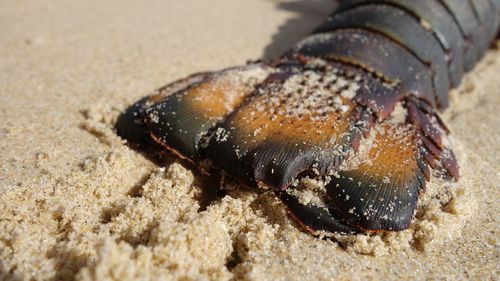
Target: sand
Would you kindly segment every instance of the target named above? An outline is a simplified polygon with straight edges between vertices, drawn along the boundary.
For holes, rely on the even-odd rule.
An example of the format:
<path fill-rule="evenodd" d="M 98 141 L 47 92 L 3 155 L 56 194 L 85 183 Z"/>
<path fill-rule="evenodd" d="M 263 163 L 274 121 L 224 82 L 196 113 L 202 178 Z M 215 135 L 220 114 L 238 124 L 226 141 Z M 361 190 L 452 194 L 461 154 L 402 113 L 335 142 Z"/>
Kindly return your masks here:
<path fill-rule="evenodd" d="M 127 105 L 166 83 L 198 71 L 213 70 L 244 63 L 248 59 L 273 57 L 318 25 L 333 7 L 333 1 L 245 1 L 215 0 L 151 1 L 146 5 L 141 1 L 44 1 L 3 1 L 0 11 L 0 167 L 0 280 L 127 280 L 176 279 L 223 280 L 238 279 L 261 280 L 394 280 L 402 278 L 416 280 L 498 279 L 500 255 L 499 219 L 500 135 L 498 111 L 500 103 L 500 50 L 492 50 L 451 95 L 453 105 L 442 115 L 452 132 L 451 140 L 461 166 L 462 179 L 456 184 L 432 179 L 420 203 L 410 230 L 382 235 L 341 236 L 338 240 L 318 239 L 306 234 L 287 216 L 281 203 L 265 190 L 245 188 L 227 179 L 218 193 L 219 182 L 201 177 L 196 171 L 172 157 L 159 164 L 127 146 L 113 132 L 114 120 Z"/>

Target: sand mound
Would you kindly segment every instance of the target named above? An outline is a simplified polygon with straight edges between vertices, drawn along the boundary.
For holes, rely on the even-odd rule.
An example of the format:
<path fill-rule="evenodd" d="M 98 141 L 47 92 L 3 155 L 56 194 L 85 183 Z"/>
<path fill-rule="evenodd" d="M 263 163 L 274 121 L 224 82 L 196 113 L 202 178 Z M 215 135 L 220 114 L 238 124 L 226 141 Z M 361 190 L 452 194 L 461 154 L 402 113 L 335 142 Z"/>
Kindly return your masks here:
<path fill-rule="evenodd" d="M 164 2 L 145 7 L 140 4 L 105 4 L 94 14 L 96 3 L 83 4 L 78 14 L 73 7 L 36 4 L 30 9 L 22 2 L 0 13 L 11 18 L 23 14 L 32 16 L 8 29 L 9 35 L 1 41 L 0 61 L 2 88 L 6 95 L 0 94 L 0 113 L 4 120 L 0 128 L 2 169 L 0 175 L 0 280 L 129 280 L 176 279 L 323 280 L 402 279 L 494 279 L 498 274 L 499 254 L 498 221 L 500 128 L 498 124 L 500 51 L 492 49 L 485 58 L 452 94 L 452 107 L 443 115 L 452 132 L 451 141 L 460 163 L 462 178 L 458 183 L 444 182 L 434 177 L 419 203 L 417 213 L 410 229 L 398 233 L 340 236 L 335 239 L 317 239 L 305 233 L 289 219 L 281 203 L 268 191 L 243 187 L 228 179 L 223 184 L 200 176 L 195 170 L 171 157 L 159 164 L 129 147 L 113 132 L 113 125 L 120 111 L 148 90 L 192 72 L 242 63 L 248 57 L 257 57 L 275 30 L 264 31 L 293 16 L 292 12 L 284 13 L 266 1 L 246 3 L 220 0 L 215 4 L 186 1 L 166 8 Z M 205 22 L 216 22 L 225 14 L 228 22 L 241 22 L 242 26 L 225 32 L 231 33 L 233 41 L 220 39 L 206 44 L 213 56 L 196 56 L 203 48 L 195 44 L 184 48 L 180 42 L 192 42 L 197 36 L 170 41 L 163 39 L 190 24 L 203 40 L 206 27 L 216 33 L 222 26 L 205 26 Z M 251 18 L 249 11 L 262 14 L 267 26 L 263 28 L 242 24 Z M 311 26 L 316 25 L 321 9 L 304 19 Z M 177 69 L 157 65 L 160 60 L 179 64 Z M 149 16 L 144 22 L 134 18 L 141 12 Z M 184 17 L 188 11 L 193 13 L 194 23 Z M 219 52 L 230 55 L 219 63 Z M 68 29 L 57 27 L 61 23 L 69 23 Z M 246 31 L 252 38 L 237 37 Z M 166 31 L 157 28 L 171 22 Z M 150 47 L 150 52 L 135 49 Z"/>

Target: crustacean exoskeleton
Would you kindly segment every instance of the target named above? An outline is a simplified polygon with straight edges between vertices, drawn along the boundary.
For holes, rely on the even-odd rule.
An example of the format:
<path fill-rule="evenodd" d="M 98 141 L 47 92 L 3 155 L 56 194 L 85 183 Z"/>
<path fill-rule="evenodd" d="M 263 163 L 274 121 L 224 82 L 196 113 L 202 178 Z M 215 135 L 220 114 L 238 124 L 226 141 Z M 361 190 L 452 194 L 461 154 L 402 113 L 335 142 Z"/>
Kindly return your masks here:
<path fill-rule="evenodd" d="M 196 165 L 202 163 L 224 171 L 244 184 L 271 188 L 288 208 L 292 217 L 312 234 L 337 232 L 344 233 L 377 230 L 401 230 L 409 227 L 419 195 L 434 169 L 435 174 L 455 180 L 459 178 L 458 165 L 445 137 L 449 132 L 437 113 L 447 107 L 449 89 L 458 85 L 464 73 L 470 70 L 483 55 L 496 35 L 500 18 L 500 0 L 435 0 L 431 1 L 389 0 L 343 0 L 338 9 L 311 35 L 294 45 L 278 59 L 267 62 L 251 62 L 244 66 L 193 75 L 158 90 L 134 104 L 121 115 L 116 125 L 118 134 L 132 143 L 139 143 L 160 150 L 167 150 Z M 324 179 L 324 186 L 310 189 L 298 186 L 295 180 L 305 175 Z"/>

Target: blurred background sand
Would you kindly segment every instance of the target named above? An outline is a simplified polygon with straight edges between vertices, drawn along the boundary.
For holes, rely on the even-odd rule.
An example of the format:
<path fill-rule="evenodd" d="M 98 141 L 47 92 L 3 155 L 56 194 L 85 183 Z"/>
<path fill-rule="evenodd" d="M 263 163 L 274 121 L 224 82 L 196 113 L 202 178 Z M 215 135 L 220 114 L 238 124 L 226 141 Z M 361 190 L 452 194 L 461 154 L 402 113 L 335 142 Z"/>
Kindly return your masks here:
<path fill-rule="evenodd" d="M 193 170 L 172 160 L 159 164 L 130 149 L 114 134 L 112 126 L 119 112 L 132 102 L 158 87 L 194 72 L 217 69 L 241 64 L 250 59 L 275 57 L 319 24 L 334 7 L 334 1 L 232 0 L 134 1 L 35 1 L 19 0 L 0 3 L 0 217 L 0 279 L 12 280 L 197 279 L 309 280 L 414 279 L 498 279 L 500 247 L 498 227 L 500 161 L 499 92 L 500 52 L 493 49 L 452 94 L 452 109 L 444 113 L 461 166 L 463 178 L 457 185 L 433 180 L 422 199 L 414 222 L 409 230 L 400 233 L 343 237 L 340 242 L 316 239 L 302 232 L 287 216 L 279 202 L 266 192 L 225 184 L 226 196 L 219 196 L 213 191 L 218 185 L 199 178 Z"/>

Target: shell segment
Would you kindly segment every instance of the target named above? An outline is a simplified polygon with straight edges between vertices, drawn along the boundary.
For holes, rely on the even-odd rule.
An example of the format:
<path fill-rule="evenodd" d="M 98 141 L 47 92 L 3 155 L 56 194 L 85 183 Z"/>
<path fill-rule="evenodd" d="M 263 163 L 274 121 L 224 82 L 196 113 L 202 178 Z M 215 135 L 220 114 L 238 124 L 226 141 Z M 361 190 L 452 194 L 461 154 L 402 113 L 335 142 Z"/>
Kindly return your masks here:
<path fill-rule="evenodd" d="M 424 175 L 419 166 L 420 161 L 418 147 L 414 132 L 403 126 L 386 123 L 373 130 L 375 137 L 368 152 L 355 168 L 339 171 L 337 176 L 333 177 L 327 188 L 327 192 L 331 201 L 329 205 L 333 208 L 336 214 L 342 218 L 345 223 L 365 229 L 376 230 L 402 230 L 409 226 L 417 201 L 420 188 L 424 186 L 425 182 Z"/>
<path fill-rule="evenodd" d="M 359 129 L 356 124 L 353 98 L 360 87 L 353 77 L 349 78 L 337 69 L 315 68 L 309 68 L 298 65 L 278 66 L 278 72 L 271 76 L 251 99 L 223 122 L 218 128 L 207 149 L 207 157 L 218 167 L 239 178 L 260 182 L 268 186 L 280 189 L 286 188 L 299 174 L 308 171 L 326 175 L 340 164 L 345 154 L 360 135 L 354 134 Z"/>
<path fill-rule="evenodd" d="M 482 32 L 483 36 L 482 40 L 478 43 L 481 49 L 481 55 L 484 55 L 490 44 L 492 39 L 494 39 L 497 31 L 498 31 L 498 25 L 500 18 L 500 13 L 495 8 L 493 4 L 488 0 L 471 0 L 471 4 L 474 12 L 481 26 L 479 29 Z"/>
<path fill-rule="evenodd" d="M 480 29 L 480 23 L 476 17 L 472 6 L 469 1 L 441 0 L 448 10 L 449 10 L 457 24 L 464 38 L 465 46 L 464 67 L 465 71 L 470 71 L 478 60 L 483 54 L 485 42 L 483 43 L 482 37 L 487 36 L 484 29 Z"/>
<path fill-rule="evenodd" d="M 288 56 L 293 56 L 297 54 L 337 61 L 362 67 L 375 75 L 380 77 L 392 85 L 400 85 L 400 89 L 402 93 L 413 94 L 425 99 L 434 106 L 435 104 L 434 91 L 431 79 L 431 74 L 428 68 L 414 56 L 409 52 L 382 35 L 361 29 L 341 29 L 329 33 L 312 35 L 300 42 L 289 52 Z"/>
<path fill-rule="evenodd" d="M 147 146 L 152 146 L 158 150 L 162 147 L 152 139 L 147 125 L 148 121 L 147 114 L 147 108 L 163 100 L 169 96 L 182 90 L 193 84 L 198 83 L 204 79 L 210 74 L 206 73 L 198 73 L 189 76 L 189 77 L 176 81 L 156 90 L 149 95 L 141 99 L 126 109 L 119 117 L 116 123 L 115 127 L 118 135 L 125 139 L 130 143 L 134 145 Z"/>
<path fill-rule="evenodd" d="M 248 66 L 231 69 L 206 75 L 201 81 L 194 82 L 186 87 L 166 97 L 146 108 L 146 125 L 152 138 L 165 147 L 186 159 L 193 161 L 202 160 L 201 152 L 211 136 L 216 125 L 244 101 L 247 96 L 254 90 L 255 84 L 267 77 L 268 71 L 259 65 L 250 65 Z"/>
<path fill-rule="evenodd" d="M 287 207 L 292 218 L 300 224 L 305 230 L 314 235 L 333 233 L 352 234 L 359 232 L 359 229 L 347 225 L 337 217 L 334 211 L 328 208 L 317 206 L 313 204 L 307 204 L 301 203 L 299 198 L 288 192 L 283 191 L 278 193 L 278 196 Z"/>

